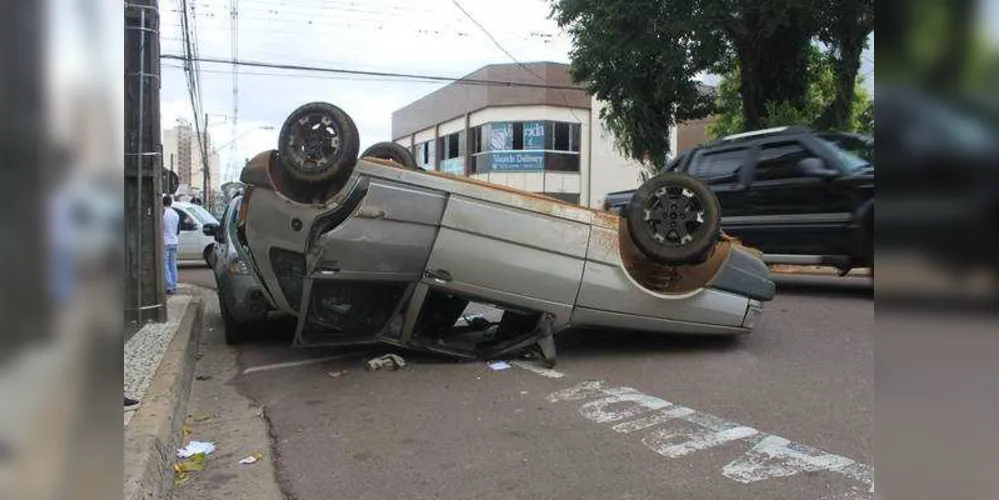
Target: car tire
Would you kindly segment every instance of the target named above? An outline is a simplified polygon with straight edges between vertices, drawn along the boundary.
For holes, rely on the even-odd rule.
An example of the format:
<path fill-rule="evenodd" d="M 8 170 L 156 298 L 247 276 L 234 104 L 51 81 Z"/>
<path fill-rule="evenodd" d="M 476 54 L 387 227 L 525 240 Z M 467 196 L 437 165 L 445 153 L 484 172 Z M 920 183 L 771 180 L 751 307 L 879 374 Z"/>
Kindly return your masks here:
<path fill-rule="evenodd" d="M 348 114 L 338 107 L 328 103 L 313 102 L 301 106 L 291 113 L 285 121 L 280 132 L 278 149 L 280 162 L 288 176 L 295 180 L 311 185 L 330 185 L 345 181 L 350 176 L 356 163 L 359 146 L 359 137 L 357 127 Z"/>
<path fill-rule="evenodd" d="M 221 293 L 218 294 L 220 309 L 220 313 L 223 320 L 224 332 L 224 340 L 227 345 L 236 345 L 242 342 L 243 338 L 242 325 L 233 317 L 231 312 L 228 308 L 225 300 Z"/>
<path fill-rule="evenodd" d="M 203 251 L 203 258 L 208 267 L 213 267 L 214 243 L 205 247 Z"/>
<path fill-rule="evenodd" d="M 710 255 L 719 238 L 720 232 L 721 207 L 716 197 L 706 184 L 685 173 L 666 172 L 648 180 L 639 187 L 625 209 L 627 227 L 634 245 L 647 258 L 662 265 L 693 265 L 703 263 Z"/>
<path fill-rule="evenodd" d="M 385 141 L 377 143 L 369 147 L 361 154 L 361 158 L 371 157 L 388 160 L 392 161 L 409 169 L 419 170 L 415 159 L 410 151 L 404 147 L 394 142 Z"/>

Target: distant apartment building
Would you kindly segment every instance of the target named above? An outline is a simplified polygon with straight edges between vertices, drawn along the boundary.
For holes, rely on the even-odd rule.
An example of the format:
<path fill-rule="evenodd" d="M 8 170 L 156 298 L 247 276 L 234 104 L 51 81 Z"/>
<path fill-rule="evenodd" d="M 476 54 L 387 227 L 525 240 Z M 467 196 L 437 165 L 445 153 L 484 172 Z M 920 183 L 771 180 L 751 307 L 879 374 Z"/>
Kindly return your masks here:
<path fill-rule="evenodd" d="M 179 180 L 178 197 L 196 197 L 201 198 L 205 180 L 204 166 L 200 145 L 193 127 L 190 123 L 184 120 L 179 120 L 174 127 L 163 130 L 162 144 L 163 148 L 163 168 L 172 170 L 178 175 Z M 220 165 L 218 153 L 214 152 L 208 156 L 208 182 L 209 190 L 214 190 L 220 183 Z M 207 134 L 205 142 L 207 151 L 213 151 L 211 136 Z"/>
<path fill-rule="evenodd" d="M 575 86 L 567 65 L 548 62 L 524 64 L 500 64 L 486 66 L 394 112 L 392 116 L 392 140 L 410 149 L 424 169 L 465 176 L 546 195 L 590 207 L 600 207 L 606 193 L 635 188 L 640 184 L 641 164 L 619 154 L 614 148 L 614 135 L 603 126 L 599 118 L 601 103 L 585 91 L 565 88 Z M 676 130 L 671 130 L 671 151 L 676 151 Z M 482 81 L 519 83 L 524 85 L 481 84 Z"/>

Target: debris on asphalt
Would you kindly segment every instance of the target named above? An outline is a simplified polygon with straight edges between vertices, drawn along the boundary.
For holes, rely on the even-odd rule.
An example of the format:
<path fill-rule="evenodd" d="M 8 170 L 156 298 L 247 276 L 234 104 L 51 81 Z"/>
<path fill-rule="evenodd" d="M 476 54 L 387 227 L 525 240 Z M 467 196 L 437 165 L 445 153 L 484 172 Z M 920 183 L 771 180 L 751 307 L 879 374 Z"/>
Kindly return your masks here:
<path fill-rule="evenodd" d="M 371 359 L 366 362 L 367 369 L 373 371 L 382 369 L 386 369 L 394 371 L 405 367 L 405 362 L 402 357 L 394 354 L 385 354 Z"/>
<path fill-rule="evenodd" d="M 191 441 L 183 448 L 178 450 L 177 456 L 180 458 L 190 458 L 198 454 L 209 455 L 215 451 L 215 446 L 213 442 L 197 441 Z"/>
<path fill-rule="evenodd" d="M 498 361 L 496 362 L 489 363 L 489 368 L 495 371 L 499 371 L 508 369 L 512 366 L 510 364 L 504 361 Z"/>
<path fill-rule="evenodd" d="M 194 416 L 193 419 L 196 422 L 201 422 L 213 419 L 215 415 L 211 413 L 205 413 Z"/>
<path fill-rule="evenodd" d="M 200 381 L 204 381 L 212 379 L 212 376 L 210 375 L 198 375 L 197 377 L 196 375 L 196 380 Z"/>
<path fill-rule="evenodd" d="M 327 376 L 328 375 L 332 378 L 337 378 L 347 373 L 347 370 L 340 370 L 342 371 L 332 372 L 327 372 Z"/>
<path fill-rule="evenodd" d="M 238 461 L 238 463 L 244 465 L 248 465 L 253 464 L 263 458 L 263 452 L 258 451 L 251 455 L 246 457 Z"/>
<path fill-rule="evenodd" d="M 205 467 L 206 457 L 206 453 L 197 453 L 184 460 L 176 462 L 173 467 L 175 474 L 175 484 L 179 485 L 187 482 L 190 478 L 190 472 L 195 472 L 202 471 Z"/>

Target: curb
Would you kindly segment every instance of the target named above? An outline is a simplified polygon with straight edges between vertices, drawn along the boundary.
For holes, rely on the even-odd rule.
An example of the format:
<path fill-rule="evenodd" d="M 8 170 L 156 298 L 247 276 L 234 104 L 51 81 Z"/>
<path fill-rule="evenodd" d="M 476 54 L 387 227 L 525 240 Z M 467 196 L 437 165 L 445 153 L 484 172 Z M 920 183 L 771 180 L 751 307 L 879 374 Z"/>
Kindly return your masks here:
<path fill-rule="evenodd" d="M 192 296 L 179 323 L 178 329 L 166 350 L 140 406 L 124 433 L 124 500 L 157 500 L 169 497 L 173 481 L 172 467 L 175 450 L 181 446 L 181 434 L 196 362 L 196 354 L 201 331 L 203 308 L 203 298 Z"/>

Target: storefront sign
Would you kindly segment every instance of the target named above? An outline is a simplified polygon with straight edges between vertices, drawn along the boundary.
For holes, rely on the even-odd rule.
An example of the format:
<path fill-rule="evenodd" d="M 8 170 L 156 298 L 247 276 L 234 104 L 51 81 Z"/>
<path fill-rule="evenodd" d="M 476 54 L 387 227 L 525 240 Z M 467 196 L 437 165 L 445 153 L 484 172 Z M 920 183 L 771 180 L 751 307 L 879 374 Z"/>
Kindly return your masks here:
<path fill-rule="evenodd" d="M 545 145 L 545 125 L 543 121 L 531 121 L 523 123 L 523 150 L 543 150 Z"/>
<path fill-rule="evenodd" d="M 512 135 L 513 125 L 509 122 L 495 122 L 490 124 L 490 150 L 496 151 L 509 150 L 513 148 L 513 133 Z"/>
<path fill-rule="evenodd" d="M 544 169 L 544 153 L 524 152 L 526 153 L 496 153 L 492 154 L 492 170 L 497 171 L 539 170 Z"/>

